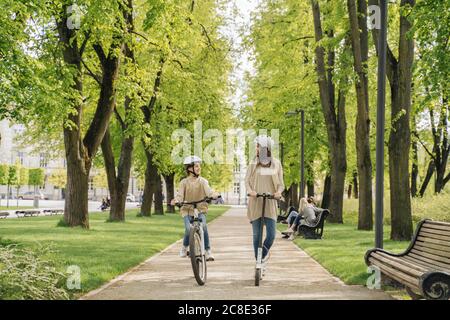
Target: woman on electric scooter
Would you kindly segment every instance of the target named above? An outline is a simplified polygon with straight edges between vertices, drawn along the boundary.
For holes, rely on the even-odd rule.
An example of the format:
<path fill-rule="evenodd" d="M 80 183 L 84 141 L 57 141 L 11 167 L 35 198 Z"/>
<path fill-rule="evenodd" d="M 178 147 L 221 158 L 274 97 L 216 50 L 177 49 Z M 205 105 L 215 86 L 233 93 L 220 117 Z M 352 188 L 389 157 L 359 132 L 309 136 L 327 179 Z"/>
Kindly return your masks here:
<path fill-rule="evenodd" d="M 280 161 L 272 156 L 271 152 L 273 145 L 272 139 L 264 135 L 256 137 L 256 157 L 248 166 L 245 180 L 247 192 L 249 196 L 247 211 L 247 215 L 252 225 L 253 233 L 253 242 L 255 257 L 256 260 L 259 241 L 261 237 L 262 209 L 263 199 L 256 197 L 257 193 L 270 193 L 277 199 L 281 199 L 283 190 L 284 190 L 283 171 Z M 268 253 L 274 241 L 276 232 L 277 212 L 277 201 L 273 199 L 267 199 L 266 201 L 264 222 L 266 227 L 266 237 L 263 243 L 263 251 L 262 260 L 265 265 L 269 257 Z"/>
<path fill-rule="evenodd" d="M 184 163 L 187 177 L 180 181 L 179 188 L 175 198 L 171 200 L 171 205 L 175 205 L 175 203 L 198 201 L 207 197 L 216 198 L 220 195 L 211 189 L 207 180 L 200 176 L 201 170 L 201 159 L 195 155 L 184 158 Z M 191 205 L 183 205 L 180 210 L 180 212 L 184 220 L 185 230 L 185 234 L 183 240 L 183 245 L 180 251 L 180 257 L 186 257 L 188 252 L 190 227 L 194 217 L 194 207 Z M 197 205 L 199 212 L 199 218 L 203 225 L 206 256 L 207 261 L 215 261 L 211 251 L 209 237 L 206 222 L 206 216 L 208 208 L 207 202 L 202 202 Z"/>

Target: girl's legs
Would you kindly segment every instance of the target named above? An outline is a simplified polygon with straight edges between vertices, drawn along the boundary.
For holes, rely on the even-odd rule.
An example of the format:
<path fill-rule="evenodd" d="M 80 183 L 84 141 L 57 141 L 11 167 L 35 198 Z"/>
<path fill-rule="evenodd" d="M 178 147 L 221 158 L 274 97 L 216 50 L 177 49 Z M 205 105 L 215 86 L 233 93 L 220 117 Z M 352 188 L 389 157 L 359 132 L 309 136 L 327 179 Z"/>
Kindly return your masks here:
<path fill-rule="evenodd" d="M 266 237 L 263 244 L 263 259 L 265 258 L 268 252 L 273 244 L 275 238 L 276 228 L 276 224 L 274 220 L 269 218 L 264 219 L 266 230 Z M 259 242 L 262 236 L 261 231 L 260 233 L 262 219 L 260 217 L 259 219 L 252 221 L 253 237 L 253 243 L 255 256 L 255 260 L 257 257 L 257 253 Z"/>
<path fill-rule="evenodd" d="M 189 237 L 191 222 L 193 221 L 193 217 L 186 215 L 184 218 L 184 219 L 185 232 L 183 240 L 183 245 L 184 247 L 188 247 L 189 245 Z"/>
<path fill-rule="evenodd" d="M 200 213 L 199 216 L 199 218 L 202 223 L 203 228 L 204 232 L 204 238 L 205 246 L 205 250 L 209 250 L 210 248 L 209 234 L 208 233 L 206 221 L 206 216 L 204 213 Z"/>
<path fill-rule="evenodd" d="M 270 249 L 273 244 L 275 238 L 276 230 L 276 224 L 275 220 L 269 218 L 265 218 L 266 236 L 263 247 L 263 258 L 265 258 Z"/>

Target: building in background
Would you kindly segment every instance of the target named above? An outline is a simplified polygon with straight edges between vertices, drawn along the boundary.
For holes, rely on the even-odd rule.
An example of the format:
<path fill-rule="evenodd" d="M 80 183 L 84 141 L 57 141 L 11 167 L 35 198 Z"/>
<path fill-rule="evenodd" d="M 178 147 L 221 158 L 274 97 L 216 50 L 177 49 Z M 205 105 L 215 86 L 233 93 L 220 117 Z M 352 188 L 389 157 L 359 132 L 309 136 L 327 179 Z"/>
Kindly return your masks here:
<path fill-rule="evenodd" d="M 11 125 L 7 119 L 0 122 L 0 163 L 5 164 L 12 165 L 18 162 L 24 167 L 29 168 L 43 168 L 45 175 L 44 184 L 39 187 L 39 191 L 47 198 L 51 200 L 59 200 L 64 199 L 64 188 L 59 188 L 48 181 L 53 173 L 66 169 L 66 159 L 63 157 L 55 159 L 50 159 L 46 153 L 33 153 L 33 146 L 23 147 L 15 143 L 15 138 L 24 133 L 24 126 L 16 124 Z M 106 181 L 104 183 L 104 187 L 96 187 L 94 177 L 102 173 L 102 169 L 92 168 L 90 173 L 89 190 L 88 196 L 90 200 L 100 200 L 108 196 L 108 191 Z M 130 179 L 129 193 L 134 194 L 136 201 L 143 192 L 138 183 L 138 179 L 132 176 Z M 19 191 L 19 197 L 29 192 L 34 192 L 34 186 L 22 186 Z M 0 196 L 5 199 L 7 192 L 7 186 L 0 186 Z M 17 193 L 16 187 L 12 187 L 10 198 L 15 198 Z"/>

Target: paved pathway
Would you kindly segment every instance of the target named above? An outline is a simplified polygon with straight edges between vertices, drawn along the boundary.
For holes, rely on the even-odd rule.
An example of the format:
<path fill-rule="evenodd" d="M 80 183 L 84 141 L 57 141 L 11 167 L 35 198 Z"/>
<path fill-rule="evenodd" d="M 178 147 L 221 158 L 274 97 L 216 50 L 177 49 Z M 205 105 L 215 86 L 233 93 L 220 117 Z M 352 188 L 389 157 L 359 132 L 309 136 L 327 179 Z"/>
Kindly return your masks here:
<path fill-rule="evenodd" d="M 291 242 L 281 238 L 279 232 L 273 247 L 266 275 L 258 288 L 254 286 L 254 262 L 251 238 L 251 226 L 248 222 L 243 208 L 232 208 L 208 225 L 213 251 L 216 261 L 208 263 L 208 278 L 205 286 L 198 286 L 192 273 L 190 260 L 178 256 L 181 241 L 170 246 L 162 252 L 102 287 L 87 294 L 82 299 L 193 299 L 216 299 L 221 300 L 246 299 L 391 299 L 390 295 L 378 290 L 370 290 L 361 286 L 347 286 L 328 272 L 318 263 Z"/>

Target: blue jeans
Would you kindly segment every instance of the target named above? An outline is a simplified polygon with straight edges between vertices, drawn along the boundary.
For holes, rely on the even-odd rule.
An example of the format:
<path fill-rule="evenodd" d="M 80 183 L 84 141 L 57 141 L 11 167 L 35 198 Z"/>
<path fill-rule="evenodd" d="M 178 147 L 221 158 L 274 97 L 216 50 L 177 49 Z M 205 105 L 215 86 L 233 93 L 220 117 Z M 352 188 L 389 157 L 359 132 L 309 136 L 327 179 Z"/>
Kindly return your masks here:
<path fill-rule="evenodd" d="M 266 231 L 266 237 L 263 244 L 263 254 L 262 258 L 266 258 L 265 257 L 273 244 L 275 238 L 276 228 L 276 224 L 275 220 L 265 217 L 264 220 Z M 255 259 L 257 258 L 257 252 L 259 244 L 259 240 L 263 237 L 260 231 L 262 218 L 257 219 L 251 222 L 253 231 L 253 243 L 254 247 Z"/>
<path fill-rule="evenodd" d="M 297 230 L 301 223 L 303 219 L 304 219 L 302 215 L 297 215 L 299 216 L 295 217 L 293 226 L 294 230 Z"/>
<path fill-rule="evenodd" d="M 297 216 L 299 215 L 298 212 L 294 211 L 291 211 L 291 212 L 288 217 L 287 220 L 288 224 L 291 225 L 292 225 Z"/>
<path fill-rule="evenodd" d="M 183 244 L 185 247 L 189 246 L 189 236 L 191 224 L 194 220 L 193 216 L 186 215 L 184 218 L 185 234 L 183 240 Z M 206 222 L 206 215 L 203 213 L 199 213 L 198 217 L 201 222 L 203 227 L 204 233 L 205 250 L 211 249 L 210 248 L 209 236 L 208 234 Z"/>

